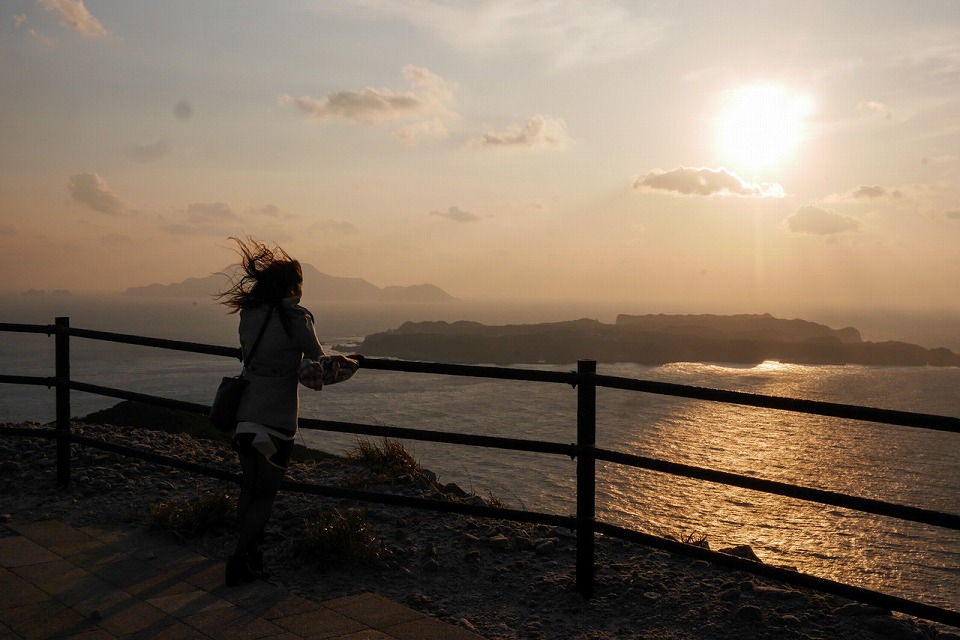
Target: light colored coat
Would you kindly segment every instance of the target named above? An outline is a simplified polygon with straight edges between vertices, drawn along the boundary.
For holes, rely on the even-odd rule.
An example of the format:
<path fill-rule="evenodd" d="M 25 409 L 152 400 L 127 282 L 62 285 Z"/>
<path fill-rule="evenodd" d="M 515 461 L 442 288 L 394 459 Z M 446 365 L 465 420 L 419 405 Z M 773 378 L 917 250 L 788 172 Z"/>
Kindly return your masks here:
<path fill-rule="evenodd" d="M 324 354 L 315 332 L 312 313 L 299 306 L 300 297 L 283 300 L 284 312 L 289 320 L 290 335 L 286 333 L 275 309 L 265 306 L 241 310 L 239 332 L 242 352 L 245 360 L 257 337 L 269 310 L 271 318 L 252 358 L 244 372 L 249 384 L 244 392 L 237 414 L 238 421 L 248 421 L 263 424 L 292 434 L 296 431 L 299 408 L 298 368 L 303 358 L 317 359 Z"/>

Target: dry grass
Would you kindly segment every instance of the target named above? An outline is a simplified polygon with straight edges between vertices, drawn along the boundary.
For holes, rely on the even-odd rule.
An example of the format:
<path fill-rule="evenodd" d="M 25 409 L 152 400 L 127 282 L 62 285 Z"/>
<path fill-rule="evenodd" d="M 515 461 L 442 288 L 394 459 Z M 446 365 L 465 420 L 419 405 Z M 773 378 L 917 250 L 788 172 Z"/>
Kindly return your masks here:
<path fill-rule="evenodd" d="M 236 504 L 229 494 L 221 491 L 212 494 L 193 498 L 176 498 L 170 501 L 157 503 L 150 508 L 150 525 L 155 529 L 168 534 L 181 537 L 198 535 L 235 526 L 237 515 Z"/>
<path fill-rule="evenodd" d="M 357 484 L 368 484 L 391 483 L 405 476 L 414 481 L 425 476 L 424 472 L 420 464 L 404 447 L 400 441 L 387 438 L 383 438 L 379 444 L 369 439 L 358 439 L 357 443 L 346 455 L 347 460 L 365 467 L 371 475 Z"/>
<path fill-rule="evenodd" d="M 357 563 L 366 564 L 377 564 L 388 555 L 386 548 L 370 530 L 365 520 L 365 513 L 360 510 L 352 510 L 342 511 L 335 509 L 331 511 L 317 511 L 304 522 L 303 536 L 291 542 L 290 553 L 300 561 L 309 562 L 321 568 L 348 565 Z"/>

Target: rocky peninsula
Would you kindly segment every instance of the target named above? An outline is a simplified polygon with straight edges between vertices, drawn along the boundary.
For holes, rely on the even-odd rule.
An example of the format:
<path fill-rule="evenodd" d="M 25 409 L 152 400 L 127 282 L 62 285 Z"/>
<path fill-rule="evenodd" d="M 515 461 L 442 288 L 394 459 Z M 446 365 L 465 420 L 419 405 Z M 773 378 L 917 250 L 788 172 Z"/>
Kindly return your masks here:
<path fill-rule="evenodd" d="M 605 362 L 630 362 L 647 365 L 659 365 L 672 362 L 714 362 L 738 364 L 757 364 L 769 360 L 801 364 L 849 364 L 891 366 L 960 366 L 960 355 L 945 348 L 929 348 L 902 342 L 872 342 L 863 340 L 859 331 L 851 327 L 835 329 L 810 321 L 778 319 L 770 315 L 619 315 L 613 325 L 590 319 L 536 324 L 491 326 L 473 322 L 408 322 L 395 329 L 367 336 L 358 348 L 364 355 L 465 364 L 569 364 L 585 358 Z"/>
<path fill-rule="evenodd" d="M 851 640 L 960 640 L 954 631 L 814 591 L 800 589 L 742 572 L 604 537 L 597 539 L 597 597 L 586 601 L 574 590 L 574 536 L 567 530 L 378 505 L 361 505 L 281 491 L 266 539 L 266 562 L 276 581 L 295 593 L 318 601 L 370 590 L 474 631 L 491 640 L 521 639 L 606 640 L 621 638 L 664 640 L 838 639 Z M 150 508 L 158 503 L 236 489 L 230 483 L 74 444 L 72 482 L 66 490 L 55 489 L 55 444 L 48 438 L 5 436 L 0 437 L 0 520 L 22 522 L 56 518 L 75 526 L 105 525 L 125 527 L 148 526 Z M 362 509 L 364 520 L 390 554 L 380 565 L 351 565 L 320 570 L 288 555 L 289 544 L 299 536 L 309 514 L 319 509 Z M 79 434 L 237 473 L 235 456 L 224 442 L 191 436 L 167 423 L 165 431 L 75 422 L 71 428 Z M 370 471 L 347 459 L 322 456 L 292 463 L 288 476 L 295 481 L 352 487 Z M 445 500 L 482 500 L 449 483 L 443 485 L 428 473 L 377 481 L 368 489 Z M 211 558 L 226 558 L 235 535 L 230 529 L 183 537 L 181 543 Z M 21 423 L 20 428 L 43 430 L 50 426 Z"/>

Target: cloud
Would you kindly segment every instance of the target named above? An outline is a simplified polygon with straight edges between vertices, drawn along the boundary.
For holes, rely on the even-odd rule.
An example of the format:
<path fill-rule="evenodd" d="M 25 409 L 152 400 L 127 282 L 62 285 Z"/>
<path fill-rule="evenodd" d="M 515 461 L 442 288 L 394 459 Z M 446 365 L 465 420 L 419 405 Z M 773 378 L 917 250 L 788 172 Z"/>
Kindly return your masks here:
<path fill-rule="evenodd" d="M 240 220 L 240 216 L 236 213 L 227 205 L 221 202 L 216 202 L 212 203 L 194 203 L 187 206 L 186 212 L 190 221 L 199 223 L 230 222 Z"/>
<path fill-rule="evenodd" d="M 85 7 L 83 0 L 39 0 L 41 6 L 45 9 L 58 14 L 61 26 L 71 29 L 86 37 L 97 38 L 107 37 L 111 34 Z"/>
<path fill-rule="evenodd" d="M 73 200 L 95 211 L 111 215 L 122 215 L 128 212 L 125 204 L 117 195 L 112 192 L 104 180 L 94 173 L 81 173 L 70 176 L 68 187 Z"/>
<path fill-rule="evenodd" d="M 164 140 L 159 140 L 157 143 L 143 145 L 138 143 L 133 143 L 127 147 L 127 156 L 131 159 L 137 162 L 149 162 L 157 160 L 167 155 L 170 151 L 170 145 Z"/>
<path fill-rule="evenodd" d="M 890 190 L 877 185 L 869 186 L 865 185 L 861 185 L 851 193 L 851 198 L 855 200 L 898 199 L 903 198 L 903 194 L 899 189 Z"/>
<path fill-rule="evenodd" d="M 359 233 L 359 231 L 355 225 L 348 221 L 340 220 L 325 219 L 318 222 L 316 226 L 322 232 L 326 232 L 344 235 L 355 235 Z"/>
<path fill-rule="evenodd" d="M 409 83 L 421 92 L 410 91 L 399 93 L 389 89 L 366 88 L 359 91 L 345 91 L 328 94 L 319 100 L 308 97 L 296 98 L 286 95 L 280 97 L 279 101 L 281 105 L 293 104 L 310 117 L 318 120 L 343 119 L 362 124 L 379 125 L 389 121 L 421 115 L 450 97 L 450 92 L 442 78 L 423 68 L 408 65 L 401 70 Z"/>
<path fill-rule="evenodd" d="M 507 148 L 548 148 L 563 149 L 569 144 L 570 140 L 567 134 L 565 122 L 559 118 L 537 115 L 532 118 L 521 128 L 517 128 L 504 132 L 489 132 L 472 142 L 486 147 Z"/>
<path fill-rule="evenodd" d="M 9 236 L 16 235 L 17 231 L 14 225 L 8 224 L 0 224 L 0 236 Z"/>
<path fill-rule="evenodd" d="M 442 139 L 448 136 L 446 122 L 460 118 L 449 106 L 453 99 L 453 91 L 456 85 L 422 67 L 407 65 L 401 70 L 412 90 L 399 92 L 386 88 L 381 89 L 367 88 L 361 90 L 330 93 L 319 99 L 308 97 L 295 98 L 288 95 L 281 95 L 277 102 L 282 106 L 293 105 L 310 119 L 324 121 L 337 119 L 363 125 L 379 126 L 398 121 L 407 121 L 394 135 L 406 146 L 413 147 L 425 138 Z"/>
<path fill-rule="evenodd" d="M 275 205 L 268 204 L 258 207 L 252 207 L 247 211 L 254 216 L 257 216 L 271 218 L 279 220 L 281 219 L 286 220 L 298 218 L 298 215 L 287 211 Z"/>
<path fill-rule="evenodd" d="M 444 218 L 456 222 L 473 222 L 478 221 L 481 219 L 478 215 L 462 210 L 457 207 L 450 206 L 447 211 L 434 211 L 430 212 L 430 215 Z"/>
<path fill-rule="evenodd" d="M 310 117 L 321 120 L 340 118 L 363 124 L 381 124 L 388 121 L 417 114 L 423 110 L 424 102 L 413 93 L 398 94 L 388 89 L 379 90 L 367 88 L 360 91 L 347 91 L 329 94 L 319 100 L 307 97 L 295 98 L 288 96 L 281 96 L 280 105 L 293 104 Z"/>
<path fill-rule="evenodd" d="M 432 103 L 437 106 L 447 103 L 452 99 L 456 84 L 449 82 L 440 76 L 423 67 L 418 67 L 414 65 L 405 65 L 401 71 L 408 82 L 424 96 L 428 103 Z"/>
<path fill-rule="evenodd" d="M 22 27 L 27 21 L 27 16 L 24 14 L 17 14 L 14 18 L 15 27 L 18 29 Z"/>
<path fill-rule="evenodd" d="M 851 217 L 838 214 L 831 210 L 808 205 L 801 207 L 793 214 L 787 218 L 785 222 L 788 229 L 795 232 L 816 235 L 830 235 L 859 230 L 859 222 Z"/>
<path fill-rule="evenodd" d="M 867 201 L 871 202 L 900 200 L 907 197 L 908 193 L 914 196 L 932 195 L 925 192 L 929 191 L 928 186 L 918 185 L 910 185 L 900 188 L 891 188 L 878 185 L 860 185 L 852 190 L 826 196 L 823 202 L 836 202 Z"/>
<path fill-rule="evenodd" d="M 944 216 L 949 219 L 960 219 L 960 209 L 953 210 L 945 211 Z"/>
<path fill-rule="evenodd" d="M 879 114 L 888 119 L 892 117 L 890 112 L 885 104 L 877 101 L 867 101 L 861 102 L 857 105 L 857 110 L 862 110 L 871 111 Z"/>
<path fill-rule="evenodd" d="M 784 189 L 778 184 L 748 184 L 735 174 L 724 169 L 696 168 L 681 167 L 666 172 L 657 170 L 639 178 L 634 182 L 634 188 L 643 191 L 665 191 L 687 196 L 730 195 L 748 197 L 784 197 Z"/>

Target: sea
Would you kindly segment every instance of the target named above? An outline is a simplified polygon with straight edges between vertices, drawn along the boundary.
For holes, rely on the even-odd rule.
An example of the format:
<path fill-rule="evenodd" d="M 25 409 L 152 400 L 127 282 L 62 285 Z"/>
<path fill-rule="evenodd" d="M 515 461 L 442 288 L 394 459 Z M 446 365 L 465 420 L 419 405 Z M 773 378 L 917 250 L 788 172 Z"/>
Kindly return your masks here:
<path fill-rule="evenodd" d="M 666 460 L 951 513 L 960 513 L 960 435 L 601 388 L 597 395 L 598 446 Z M 954 610 L 960 609 L 960 534 L 955 531 L 605 463 L 598 463 L 597 517 L 619 525 L 680 539 L 705 539 L 713 549 L 749 544 L 762 561 Z M 362 370 L 351 381 L 319 391 L 301 389 L 301 414 L 305 417 L 571 443 L 576 440 L 576 391 L 568 385 Z M 796 365 L 770 361 L 753 366 L 696 362 L 651 366 L 623 363 L 598 365 L 601 374 L 747 392 L 960 417 L 960 368 Z M 0 294 L 0 322 L 52 324 L 56 316 L 69 316 L 71 326 L 235 347 L 237 318 L 208 300 L 141 299 L 118 295 L 72 296 Z M 496 497 L 514 507 L 564 514 L 574 514 L 575 462 L 565 457 L 411 441 L 403 441 L 423 467 L 477 495 Z M 73 379 L 195 402 L 209 403 L 221 376 L 237 374 L 240 364 L 232 359 L 72 338 L 71 373 Z M 444 305 L 327 305 L 303 301 L 318 317 L 318 334 L 331 351 L 354 352 L 364 335 L 393 328 L 408 320 L 475 320 L 492 324 L 556 321 L 590 317 L 613 323 L 616 310 L 541 303 L 452 303 Z M 815 318 L 834 327 L 856 325 L 868 340 L 896 339 L 960 350 L 960 324 L 955 316 L 849 315 Z M 44 334 L 0 333 L 0 374 L 52 376 L 54 365 L 54 339 Z M 54 420 L 54 391 L 43 387 L 0 384 L 0 423 L 47 422 Z M 302 430 L 300 443 L 337 454 L 357 445 L 358 436 Z M 71 398 L 72 415 L 79 416 L 116 404 L 114 399 L 74 392 Z M 569 371 L 577 366 L 529 364 L 520 368 Z"/>

